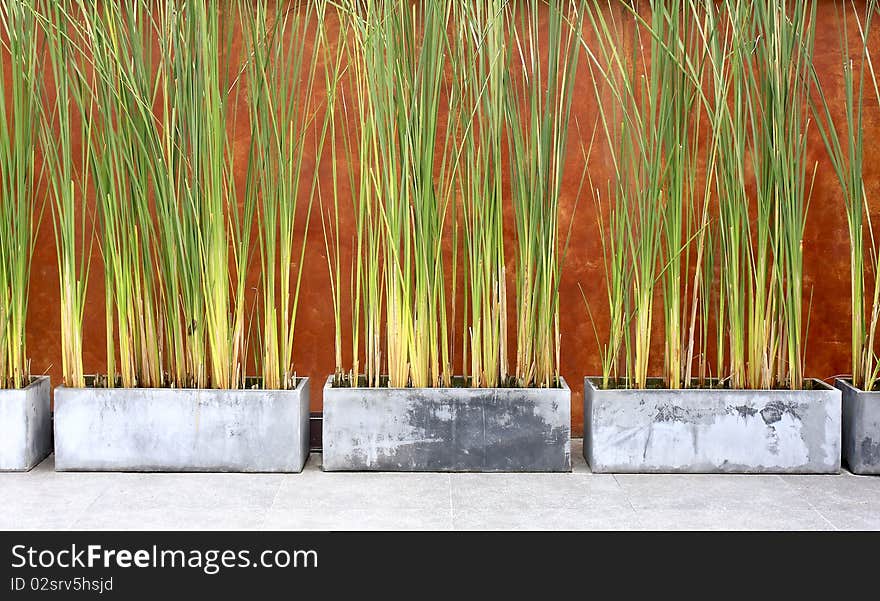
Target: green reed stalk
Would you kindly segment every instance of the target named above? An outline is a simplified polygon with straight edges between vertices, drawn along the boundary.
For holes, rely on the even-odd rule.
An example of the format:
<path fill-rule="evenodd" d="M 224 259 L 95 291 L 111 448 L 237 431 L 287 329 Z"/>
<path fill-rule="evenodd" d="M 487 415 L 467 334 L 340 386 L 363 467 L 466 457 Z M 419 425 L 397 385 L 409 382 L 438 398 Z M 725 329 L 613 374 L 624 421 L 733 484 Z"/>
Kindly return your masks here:
<path fill-rule="evenodd" d="M 230 53 L 232 27 L 223 28 L 220 21 L 233 14 L 231 3 L 209 8 L 206 3 L 168 0 L 157 6 L 144 0 L 122 5 L 93 5 L 77 0 L 83 23 L 68 19 L 67 28 L 78 29 L 88 51 L 87 65 L 94 75 L 88 91 L 96 108 L 93 134 L 87 138 L 93 169 L 105 272 L 107 319 L 108 385 L 113 386 L 118 376 L 123 386 L 155 386 L 235 388 L 243 385 L 246 348 L 245 292 L 253 209 L 247 202 L 240 212 L 234 187 L 232 157 L 226 132 L 231 94 Z"/>
<path fill-rule="evenodd" d="M 803 238 L 811 189 L 807 172 L 807 130 L 809 117 L 805 112 L 809 100 L 815 25 L 815 2 L 800 0 L 788 5 L 774 0 L 754 4 L 756 33 L 761 36 L 755 47 L 753 64 L 750 73 L 753 107 L 758 214 L 757 249 L 753 258 L 756 292 L 750 323 L 750 338 L 765 342 L 760 348 L 755 345 L 751 360 L 752 386 L 785 386 L 799 390 L 804 382 L 803 271 Z"/>
<path fill-rule="evenodd" d="M 504 137 L 504 73 L 509 60 L 504 4 L 501 0 L 482 0 L 475 3 L 455 3 L 454 58 L 452 66 L 456 73 L 461 133 L 458 173 L 462 210 L 465 285 L 464 334 L 463 361 L 474 387 L 497 387 L 506 383 L 508 378 L 506 265 L 504 251 L 502 144 Z"/>
<path fill-rule="evenodd" d="M 851 292 L 851 352 L 853 385 L 865 390 L 874 390 L 880 377 L 880 368 L 874 348 L 880 311 L 880 278 L 875 278 L 874 289 L 870 299 L 866 293 L 866 257 L 869 269 L 876 274 L 880 265 L 872 234 L 870 247 L 866 250 L 865 229 L 871 231 L 870 215 L 864 181 L 864 93 L 873 91 L 875 98 L 880 106 L 880 93 L 868 45 L 872 21 L 878 6 L 877 0 L 869 0 L 862 15 L 852 8 L 860 44 L 858 49 L 859 65 L 855 66 L 854 55 L 849 42 L 849 8 L 844 4 L 841 9 L 843 27 L 841 31 L 842 68 L 844 97 L 844 118 L 842 124 L 834 123 L 830 104 L 814 69 L 813 76 L 818 92 L 819 102 L 813 104 L 813 112 L 835 173 L 841 185 L 846 213 L 850 246 Z"/>
<path fill-rule="evenodd" d="M 153 116 L 151 110 L 156 97 L 152 71 L 151 33 L 143 7 L 136 4 L 91 6 L 80 4 L 85 16 L 82 26 L 89 41 L 90 60 L 96 76 L 92 91 L 97 106 L 95 132 L 91 139 L 97 212 L 101 228 L 100 241 L 104 264 L 107 343 L 107 386 L 114 386 L 117 374 L 123 387 L 157 387 L 163 384 L 159 327 L 159 296 L 153 266 L 155 262 L 152 218 L 150 204 L 150 176 L 148 147 L 155 148 Z"/>
<path fill-rule="evenodd" d="M 747 387 L 746 321 L 749 299 L 751 263 L 747 262 L 751 237 L 749 230 L 749 197 L 745 160 L 749 139 L 747 99 L 749 95 L 744 61 L 754 41 L 749 36 L 747 24 L 750 17 L 749 3 L 736 0 L 726 2 L 719 8 L 706 3 L 705 20 L 699 34 L 706 50 L 708 70 L 707 91 L 704 101 L 709 127 L 712 150 L 706 168 L 713 179 L 718 201 L 718 222 L 716 236 L 718 245 L 719 287 L 717 310 L 717 366 L 719 377 L 733 389 Z"/>
<path fill-rule="evenodd" d="M 184 87 L 180 97 L 186 118 L 185 126 L 189 133 L 188 140 L 194 186 L 187 191 L 190 201 L 198 207 L 201 230 L 197 239 L 202 271 L 201 291 L 205 304 L 205 329 L 210 351 L 209 359 L 211 386 L 222 389 L 235 387 L 242 375 L 238 339 L 243 331 L 243 320 L 233 313 L 233 302 L 230 298 L 230 284 L 231 280 L 229 254 L 231 233 L 227 224 L 227 206 L 230 214 L 237 214 L 236 199 L 232 189 L 232 175 L 231 154 L 227 154 L 226 137 L 229 81 L 221 63 L 222 43 L 219 11 L 199 2 L 187 5 L 192 12 L 187 22 L 187 42 L 193 55 L 195 69 L 188 67 L 186 72 L 192 75 L 182 81 L 193 85 Z"/>
<path fill-rule="evenodd" d="M 632 358 L 626 361 L 632 364 L 632 386 L 646 388 L 651 347 L 655 286 L 666 270 L 661 270 L 664 234 L 668 235 L 667 254 L 677 260 L 679 253 L 668 249 L 681 247 L 682 187 L 667 195 L 668 174 L 675 172 L 672 162 L 677 154 L 676 141 L 680 141 L 681 130 L 675 128 L 681 109 L 672 88 L 676 72 L 665 49 L 663 32 L 669 24 L 664 10 L 652 10 L 647 40 L 643 40 L 642 21 L 628 6 L 621 6 L 625 20 L 633 19 L 634 31 L 627 45 L 621 43 L 626 37 L 612 10 L 592 9 L 588 12 L 597 39 L 594 48 L 588 51 L 595 68 L 608 88 L 613 100 L 610 107 L 599 100 L 600 117 L 614 160 L 617 198 L 612 206 L 611 222 L 625 222 L 624 250 L 628 255 L 629 275 L 632 301 L 630 315 L 624 321 L 632 323 L 633 333 Z M 680 272 L 672 268 L 667 280 L 668 288 L 680 288 Z M 623 262 L 617 257 L 611 267 L 617 271 L 615 289 L 623 279 Z M 680 325 L 676 316 L 675 323 L 666 323 L 670 339 L 680 336 Z M 668 292 L 666 298 L 670 303 L 667 315 L 671 321 L 680 311 Z M 647 41 L 651 59 L 654 63 L 649 71 L 643 51 Z M 677 344 L 667 344 L 667 352 L 681 350 Z M 630 46 L 631 55 L 627 56 L 626 45 Z M 673 156 L 666 156 L 671 147 Z"/>
<path fill-rule="evenodd" d="M 683 325 L 687 292 L 691 238 L 694 227 L 693 215 L 696 196 L 695 185 L 697 147 L 699 136 L 699 116 L 694 110 L 698 92 L 686 68 L 692 46 L 691 13 L 679 3 L 658 2 L 651 6 L 651 25 L 652 53 L 651 78 L 657 81 L 650 86 L 657 91 L 659 144 L 665 165 L 661 183 L 664 193 L 663 204 L 663 264 L 662 281 L 665 334 L 664 339 L 664 379 L 667 387 L 673 389 L 681 388 L 690 370 L 690 361 L 685 365 L 684 347 L 687 330 Z"/>
<path fill-rule="evenodd" d="M 626 208 L 618 203 L 624 203 L 626 198 L 619 186 L 609 184 L 609 195 L 611 206 L 607 209 L 608 217 L 607 234 L 601 195 L 596 194 L 598 225 L 603 255 L 603 263 L 607 285 L 606 289 L 609 311 L 609 327 L 608 342 L 601 348 L 602 364 L 602 383 L 604 388 L 608 388 L 612 380 L 629 379 L 631 373 L 629 323 L 630 308 L 629 268 L 627 245 L 628 228 Z M 625 362 L 621 367 L 621 356 Z"/>
<path fill-rule="evenodd" d="M 601 354 L 603 387 L 608 388 L 613 380 L 629 380 L 632 374 L 630 324 L 631 308 L 631 270 L 628 241 L 629 233 L 626 183 L 622 175 L 625 166 L 620 163 L 619 146 L 624 142 L 623 125 L 615 130 L 615 125 L 622 122 L 617 83 L 609 80 L 618 71 L 614 62 L 619 56 L 610 52 L 605 35 L 612 30 L 619 31 L 613 12 L 606 17 L 601 8 L 587 12 L 589 23 L 599 37 L 592 45 L 583 42 L 588 56 L 587 66 L 590 72 L 593 89 L 599 105 L 599 121 L 607 141 L 608 155 L 616 177 L 607 184 L 607 201 L 603 204 L 601 191 L 590 182 L 596 204 L 597 222 L 601 242 L 609 317 L 608 342 L 601 343 L 594 323 Z M 616 100 L 609 105 L 604 102 L 604 94 L 609 94 Z"/>
<path fill-rule="evenodd" d="M 293 366 L 294 328 L 299 296 L 306 240 L 304 235 L 299 247 L 299 266 L 295 273 L 293 267 L 297 228 L 307 230 L 310 219 L 313 194 L 316 189 L 318 170 L 314 168 L 306 214 L 302 224 L 296 218 L 307 158 L 320 157 L 328 128 L 326 118 L 314 148 L 307 144 L 306 137 L 316 120 L 318 102 L 316 88 L 318 57 L 325 39 L 308 48 L 308 33 L 317 28 L 322 31 L 325 14 L 324 2 L 310 2 L 299 8 L 277 4 L 271 12 L 267 1 L 238 3 L 244 27 L 245 50 L 248 57 L 246 71 L 253 136 L 246 194 L 259 206 L 259 241 L 261 261 L 263 318 L 262 361 L 264 387 L 271 389 L 296 387 Z M 336 82 L 332 79 L 325 79 L 330 94 Z"/>
<path fill-rule="evenodd" d="M 348 166 L 356 161 L 359 170 L 348 169 L 348 182 L 352 197 L 356 231 L 351 286 L 352 367 L 348 375 L 348 383 L 357 385 L 362 365 L 366 386 L 378 387 L 381 383 L 383 358 L 381 352 L 383 301 L 381 272 L 382 232 L 372 173 L 375 144 L 375 115 L 370 100 L 370 75 L 367 70 L 367 52 L 371 30 L 375 27 L 377 7 L 348 2 L 337 6 L 336 15 L 340 24 L 339 40 L 352 40 L 341 45 L 336 73 L 341 74 L 347 69 L 355 101 L 357 128 L 349 123 L 348 106 L 343 86 L 335 99 L 341 103 L 344 114 L 340 122 L 333 119 L 334 139 L 337 131 L 342 133 L 344 157 Z M 328 249 L 328 263 L 334 294 L 336 334 L 336 385 L 344 382 L 345 371 L 342 364 L 341 271 L 339 264 L 339 210 L 335 144 L 331 148 L 333 163 L 334 234 L 332 245 L 335 251 L 331 256 L 331 247 L 325 235 L 325 245 Z M 361 363 L 361 333 L 363 333 L 363 363 Z M 342 58 L 347 61 L 343 67 Z"/>
<path fill-rule="evenodd" d="M 0 7 L 3 55 L 9 65 L 8 77 L 5 68 L 0 75 L 0 388 L 21 388 L 28 385 L 30 378 L 26 342 L 26 324 L 31 261 L 33 256 L 36 232 L 40 221 L 36 196 L 35 152 L 38 140 L 37 128 L 40 110 L 40 87 L 38 65 L 38 27 L 31 3 L 25 0 L 11 0 Z"/>
<path fill-rule="evenodd" d="M 718 255 L 720 266 L 718 364 L 723 383 L 733 388 L 800 388 L 804 382 L 803 367 L 805 332 L 803 321 L 803 235 L 809 199 L 806 150 L 808 118 L 803 113 L 809 97 L 815 18 L 814 1 L 752 3 L 727 0 L 718 13 L 710 6 L 701 33 L 711 74 L 705 104 L 714 148 L 708 169 L 713 171 L 719 206 Z"/>
<path fill-rule="evenodd" d="M 710 326 L 712 315 L 712 296 L 715 273 L 715 224 L 711 211 L 711 205 L 715 195 L 713 188 L 714 171 L 711 167 L 716 159 L 717 148 L 714 143 L 701 144 L 701 138 L 712 135 L 711 126 L 707 131 L 704 127 L 707 117 L 704 107 L 706 82 L 711 76 L 708 72 L 708 50 L 703 42 L 701 28 L 707 21 L 707 14 L 712 8 L 699 3 L 689 2 L 681 17 L 687 22 L 686 51 L 678 64 L 683 74 L 682 85 L 689 93 L 687 140 L 685 156 L 682 166 L 685 172 L 687 197 L 684 244 L 680 248 L 685 261 L 684 273 L 690 272 L 690 258 L 694 258 L 693 279 L 690 285 L 690 323 L 681 335 L 686 352 L 681 369 L 683 388 L 691 388 L 694 382 L 694 364 L 696 359 L 697 382 L 700 387 L 711 386 L 708 351 Z M 707 167 L 700 178 L 699 158 L 702 152 Z M 688 299 L 688 286 L 686 281 L 683 298 Z M 697 203 L 702 192 L 702 205 Z"/>
<path fill-rule="evenodd" d="M 357 145 L 361 171 L 357 187 L 358 246 L 355 272 L 357 305 L 363 300 L 366 340 L 366 371 L 370 384 L 377 385 L 382 364 L 387 365 L 390 386 L 439 386 L 451 381 L 451 368 L 443 260 L 444 231 L 451 193 L 450 135 L 441 133 L 438 119 L 444 71 L 448 49 L 447 30 L 451 5 L 434 0 L 411 7 L 390 1 L 370 1 L 346 4 L 344 11 L 353 39 L 352 52 L 362 131 Z M 380 362 L 381 297 L 385 306 L 385 348 L 387 359 Z"/>
<path fill-rule="evenodd" d="M 577 72 L 585 2 L 550 2 L 547 6 L 546 34 L 539 13 L 541 4 L 520 2 L 509 5 L 513 54 L 519 61 L 507 81 L 505 109 L 511 185 L 517 237 L 516 256 L 517 357 L 515 374 L 518 386 L 556 387 L 559 376 L 559 288 L 561 265 L 558 219 L 575 79 Z M 545 58 L 538 49 L 549 49 Z"/>
<path fill-rule="evenodd" d="M 317 185 L 316 190 L 319 196 L 322 230 L 327 261 L 334 320 L 334 384 L 338 386 L 343 384 L 344 374 L 342 312 L 342 268 L 340 254 L 340 177 L 338 167 L 339 149 L 337 139 L 341 131 L 343 135 L 343 153 L 346 159 L 351 159 L 346 99 L 343 84 L 346 80 L 345 59 L 348 53 L 347 38 L 347 21 L 343 11 L 331 3 L 332 11 L 328 11 L 326 5 L 321 12 L 320 43 L 320 57 L 324 64 L 323 74 L 327 98 L 324 129 L 330 145 L 331 191 L 332 207 L 325 216 L 321 187 Z M 359 321 L 355 309 L 352 324 L 352 337 L 354 341 L 354 374 L 358 369 L 357 359 Z M 335 18 L 339 26 L 335 50 L 327 37 L 327 18 Z M 350 190 L 354 191 L 354 180 L 353 169 L 348 170 Z"/>
<path fill-rule="evenodd" d="M 204 2 L 186 3 L 168 0 L 159 10 L 160 88 L 164 105 L 161 112 L 162 157 L 168 173 L 157 181 L 158 243 L 163 250 L 174 244 L 168 256 L 160 260 L 161 276 L 166 286 L 166 321 L 173 326 L 168 335 L 183 354 L 174 370 L 184 377 L 186 386 L 226 388 L 242 386 L 245 355 L 245 332 L 244 289 L 248 261 L 251 221 L 246 210 L 240 216 L 234 186 L 232 154 L 226 134 L 231 94 L 230 55 L 232 28 L 220 26 L 234 11 L 230 2 L 209 9 Z"/>
<path fill-rule="evenodd" d="M 719 45 L 715 5 L 695 2 L 685 4 L 650 2 L 643 6 L 608 3 L 607 7 L 597 7 L 587 13 L 597 39 L 587 46 L 600 112 L 600 119 L 608 144 L 616 182 L 609 188 L 608 225 L 600 221 L 611 320 L 608 343 L 603 352 L 603 385 L 625 374 L 627 386 L 645 387 L 648 379 L 656 286 L 661 285 L 664 322 L 663 384 L 671 389 L 693 386 L 695 359 L 700 386 L 707 383 L 710 310 L 715 255 L 710 208 L 716 182 L 713 166 L 719 153 L 717 127 L 710 127 L 708 144 L 701 145 L 703 117 L 713 125 L 713 99 L 707 92 L 721 75 L 712 68 L 723 67 L 726 57 L 713 64 L 711 44 Z M 700 153 L 705 152 L 707 168 L 702 175 L 698 169 Z M 625 372 L 618 366 L 625 361 Z"/>
<path fill-rule="evenodd" d="M 81 201 L 90 189 L 91 155 L 94 108 L 87 87 L 86 70 L 87 62 L 82 53 L 84 43 L 72 23 L 74 18 L 62 3 L 47 1 L 34 8 L 45 36 L 52 78 L 44 78 L 43 96 L 55 100 L 42 105 L 40 115 L 40 146 L 44 159 L 50 197 L 58 262 L 61 324 L 62 370 L 64 385 L 74 387 L 85 387 L 85 378 L 83 367 L 83 318 L 89 277 L 94 228 L 90 221 L 86 203 Z M 75 128 L 83 142 L 77 157 L 72 140 Z"/>

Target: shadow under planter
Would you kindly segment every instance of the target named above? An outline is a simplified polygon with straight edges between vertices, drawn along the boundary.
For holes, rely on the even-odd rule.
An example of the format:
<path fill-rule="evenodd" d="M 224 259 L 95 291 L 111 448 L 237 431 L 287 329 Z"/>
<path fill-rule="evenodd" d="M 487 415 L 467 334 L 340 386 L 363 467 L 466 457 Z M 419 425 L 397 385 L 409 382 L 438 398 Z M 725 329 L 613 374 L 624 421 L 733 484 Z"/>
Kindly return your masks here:
<path fill-rule="evenodd" d="M 309 378 L 300 378 L 294 390 L 266 390 L 259 388 L 228 390 L 200 389 L 57 388 L 55 392 L 55 463 L 57 471 L 212 472 L 300 472 L 309 456 Z"/>
<path fill-rule="evenodd" d="M 323 393 L 323 469 L 329 471 L 429 471 L 452 472 L 566 472 L 571 470 L 570 446 L 571 394 L 568 385 L 561 379 L 559 388 L 475 388 L 461 387 L 439 388 L 334 387 L 332 375 L 326 382 Z"/>
<path fill-rule="evenodd" d="M 0 389 L 0 471 L 29 471 L 49 455 L 52 448 L 52 424 L 50 408 L 51 385 L 48 375 L 31 378 L 31 383 L 23 389 Z"/>
<path fill-rule="evenodd" d="M 584 456 L 595 473 L 755 473 L 832 474 L 840 471 L 841 391 L 816 380 L 809 380 L 804 390 L 662 389 L 662 381 L 650 381 L 648 389 L 601 388 L 601 378 L 585 378 L 584 415 L 585 425 Z"/>
<path fill-rule="evenodd" d="M 876 391 L 867 392 L 856 388 L 848 381 L 838 379 L 835 386 L 842 392 L 843 412 L 843 457 L 851 472 L 861 475 L 880 475 L 880 392 Z"/>

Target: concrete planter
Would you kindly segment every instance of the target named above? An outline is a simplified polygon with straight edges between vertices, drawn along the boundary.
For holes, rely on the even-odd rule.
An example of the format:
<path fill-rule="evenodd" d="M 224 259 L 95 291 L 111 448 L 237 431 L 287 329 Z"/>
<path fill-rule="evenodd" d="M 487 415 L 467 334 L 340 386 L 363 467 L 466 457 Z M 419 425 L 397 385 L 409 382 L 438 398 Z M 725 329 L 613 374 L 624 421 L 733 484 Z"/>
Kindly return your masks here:
<path fill-rule="evenodd" d="M 28 471 L 41 462 L 52 450 L 52 421 L 50 409 L 50 380 L 48 376 L 34 377 L 28 387 L 21 389 L 0 389 L 0 471 Z"/>
<path fill-rule="evenodd" d="M 769 390 L 670 390 L 650 387 L 646 390 L 600 389 L 601 380 L 586 378 L 585 382 L 584 407 L 585 431 L 584 454 L 594 472 L 643 473 L 838 473 L 840 468 L 841 391 L 811 379 L 811 389 L 799 391 Z"/>
<path fill-rule="evenodd" d="M 325 470 L 483 472 L 570 472 L 570 389 L 564 381 L 559 389 L 521 389 L 509 388 L 485 389 L 460 387 L 432 389 L 333 387 L 333 377 L 326 381 L 323 394 L 323 466 Z"/>
<path fill-rule="evenodd" d="M 838 379 L 835 386 L 842 392 L 843 412 L 843 457 L 852 473 L 863 475 L 880 474 L 880 392 L 866 392 L 852 386 L 850 382 Z"/>
<path fill-rule="evenodd" d="M 239 472 L 300 472 L 308 456 L 309 386 L 308 378 L 302 378 L 294 390 L 123 389 L 58 387 L 55 393 L 55 437 L 56 471 L 122 471 Z"/>

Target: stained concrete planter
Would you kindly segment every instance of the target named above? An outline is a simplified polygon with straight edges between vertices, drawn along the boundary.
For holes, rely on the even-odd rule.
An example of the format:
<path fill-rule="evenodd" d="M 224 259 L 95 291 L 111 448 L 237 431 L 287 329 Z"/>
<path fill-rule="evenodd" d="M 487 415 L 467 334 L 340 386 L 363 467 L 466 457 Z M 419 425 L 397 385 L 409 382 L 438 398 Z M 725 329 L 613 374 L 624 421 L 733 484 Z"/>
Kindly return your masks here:
<path fill-rule="evenodd" d="M 837 380 L 836 387 L 842 391 L 843 413 L 843 457 L 851 472 L 862 475 L 880 474 L 880 392 L 865 392 L 854 387 L 847 381 Z"/>
<path fill-rule="evenodd" d="M 810 381 L 812 389 L 799 391 L 767 390 L 674 390 L 649 388 L 645 390 L 619 389 L 599 389 L 600 380 L 587 378 L 585 382 L 584 407 L 585 432 L 584 455 L 594 472 L 635 473 L 838 473 L 840 468 L 841 393 L 819 381 Z"/>
<path fill-rule="evenodd" d="M 0 471 L 28 471 L 41 462 L 52 450 L 52 422 L 50 408 L 50 397 L 51 389 L 49 376 L 34 377 L 28 387 L 21 389 L 0 389 Z"/>
<path fill-rule="evenodd" d="M 525 389 L 507 388 L 487 389 L 458 387 L 429 389 L 333 387 L 333 377 L 327 379 L 323 394 L 323 469 L 330 471 L 363 470 L 372 471 L 570 472 L 570 389 L 563 380 L 559 389 Z"/>
<path fill-rule="evenodd" d="M 300 472 L 308 456 L 309 386 L 308 378 L 302 378 L 294 390 L 121 389 L 58 387 L 55 393 L 55 464 L 58 471 L 138 471 L 223 472 Z"/>

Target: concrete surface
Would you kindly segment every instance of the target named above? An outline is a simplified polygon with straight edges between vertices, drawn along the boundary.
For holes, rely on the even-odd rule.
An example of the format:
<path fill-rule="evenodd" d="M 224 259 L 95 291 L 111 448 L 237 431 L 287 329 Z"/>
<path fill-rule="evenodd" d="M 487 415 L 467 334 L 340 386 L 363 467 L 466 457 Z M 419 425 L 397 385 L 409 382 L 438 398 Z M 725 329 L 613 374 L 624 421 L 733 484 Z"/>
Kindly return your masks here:
<path fill-rule="evenodd" d="M 865 392 L 852 387 L 849 382 L 838 379 L 835 386 L 843 392 L 843 424 L 842 437 L 843 459 L 848 467 L 853 473 L 866 475 L 871 474 L 880 475 L 880 392 Z"/>
<path fill-rule="evenodd" d="M 52 449 L 52 426 L 50 408 L 50 380 L 48 376 L 35 377 L 30 385 L 23 389 L 0 389 L 0 472 L 9 471 L 25 471 L 29 470 L 45 459 Z"/>
<path fill-rule="evenodd" d="M 459 387 L 422 389 L 392 388 L 333 387 L 332 375 L 325 384 L 323 395 L 323 427 L 324 469 L 334 471 L 525 472 L 568 472 L 571 468 L 571 391 L 563 379 L 561 388 L 510 388 L 488 389 Z"/>
<path fill-rule="evenodd" d="M 841 392 L 815 379 L 811 390 L 729 390 L 599 389 L 587 378 L 585 382 L 584 402 L 586 459 L 596 473 L 745 473 L 837 474 L 840 470 L 841 452 Z"/>
<path fill-rule="evenodd" d="M 336 529 L 435 529 L 774 529 L 787 530 L 880 529 L 880 478 L 843 473 L 831 476 L 725 475 L 592 475 L 581 454 L 581 440 L 572 441 L 573 473 L 557 474 L 321 473 L 321 454 L 313 454 L 302 474 L 201 474 L 55 473 L 51 457 L 30 473 L 0 474 L 0 529 Z"/>
<path fill-rule="evenodd" d="M 308 456 L 309 442 L 309 378 L 302 378 L 295 390 L 271 390 L 253 389 L 231 390 L 67 388 L 59 386 L 55 392 L 55 468 L 60 471 L 87 471 L 256 472 L 300 472 Z"/>

